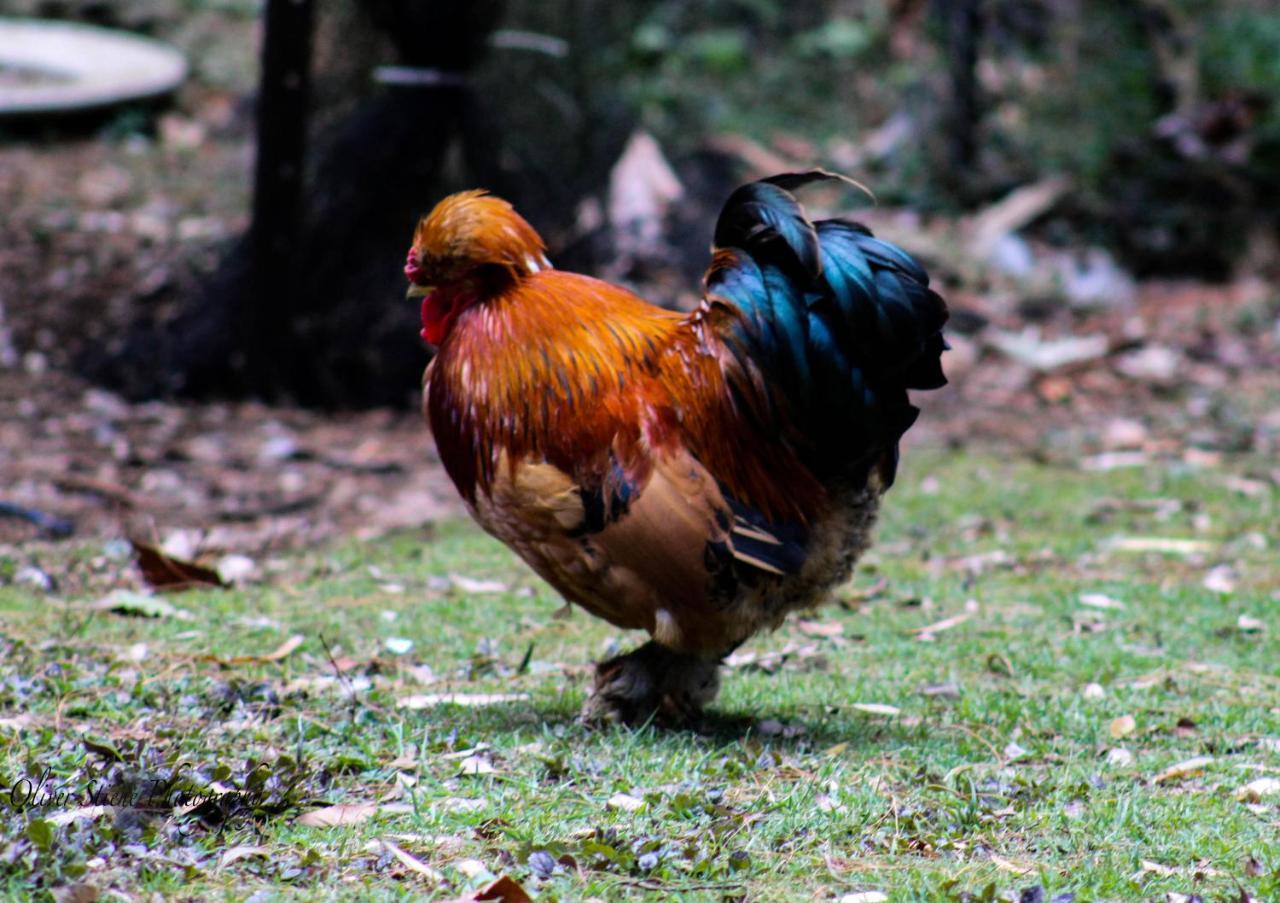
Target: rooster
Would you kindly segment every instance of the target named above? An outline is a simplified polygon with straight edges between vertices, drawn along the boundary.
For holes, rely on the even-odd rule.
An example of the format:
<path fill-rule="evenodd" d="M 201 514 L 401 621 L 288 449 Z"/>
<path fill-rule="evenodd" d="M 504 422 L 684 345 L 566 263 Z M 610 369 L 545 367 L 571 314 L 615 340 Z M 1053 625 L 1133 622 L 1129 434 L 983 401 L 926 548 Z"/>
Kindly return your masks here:
<path fill-rule="evenodd" d="M 411 298 L 421 299 L 422 337 L 438 349 L 424 376 L 424 409 L 441 461 L 475 519 L 571 602 L 621 628 L 646 630 L 651 639 L 634 651 L 600 663 L 582 715 L 587 722 L 689 722 L 716 695 L 721 660 L 757 631 L 778 626 L 790 612 L 818 605 L 868 547 L 881 496 L 894 480 L 900 438 L 918 416 L 907 391 L 945 385 L 940 362 L 947 308 L 914 258 L 849 219 L 811 220 L 792 192 L 809 183 L 844 178 L 816 171 L 779 175 L 737 188 L 719 215 L 702 303 L 689 314 L 661 309 L 620 286 L 552 268 L 539 234 L 504 200 L 477 190 L 445 197 L 417 226 L 405 269 Z"/>

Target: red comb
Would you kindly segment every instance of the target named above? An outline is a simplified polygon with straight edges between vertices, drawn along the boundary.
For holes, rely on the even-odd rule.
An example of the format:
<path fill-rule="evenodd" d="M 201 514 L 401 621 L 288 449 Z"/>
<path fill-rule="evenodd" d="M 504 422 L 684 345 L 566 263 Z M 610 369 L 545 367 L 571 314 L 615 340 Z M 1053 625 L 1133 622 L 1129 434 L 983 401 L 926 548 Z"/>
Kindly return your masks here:
<path fill-rule="evenodd" d="M 411 247 L 409 250 L 406 264 L 404 268 L 405 275 L 410 282 L 417 284 L 419 283 L 419 277 L 422 272 L 419 262 L 418 256 L 415 249 Z"/>

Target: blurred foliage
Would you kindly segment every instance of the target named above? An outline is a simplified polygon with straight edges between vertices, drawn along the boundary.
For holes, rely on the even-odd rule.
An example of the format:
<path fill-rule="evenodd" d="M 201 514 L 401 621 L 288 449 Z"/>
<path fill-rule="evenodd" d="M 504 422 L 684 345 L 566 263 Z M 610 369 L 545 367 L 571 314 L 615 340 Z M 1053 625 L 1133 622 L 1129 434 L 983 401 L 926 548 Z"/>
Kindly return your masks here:
<path fill-rule="evenodd" d="M 511 0 L 506 26 L 567 39 L 566 59 L 512 50 L 493 55 L 486 78 L 514 126 L 515 143 L 541 142 L 547 162 L 573 161 L 570 172 L 581 172 L 595 147 L 630 117 L 646 124 L 676 156 L 699 148 L 709 135 L 738 132 L 801 161 L 841 168 L 872 184 L 883 202 L 933 210 L 955 209 L 991 200 L 1022 183 L 1060 173 L 1074 179 L 1073 199 L 1047 233 L 1072 241 L 1097 241 L 1119 248 L 1138 271 L 1194 270 L 1222 273 L 1258 225 L 1274 229 L 1274 213 L 1257 200 L 1280 189 L 1280 9 L 1266 0 L 1148 0 L 1125 5 L 1071 0 L 984 0 L 978 3 L 977 66 L 980 118 L 973 126 L 979 151 L 969 172 L 949 173 L 947 112 L 952 90 L 947 64 L 950 48 L 939 24 L 941 4 L 916 0 L 658 0 L 605 6 L 581 0 Z M 876 133 L 896 116 L 901 126 L 892 136 Z"/>
<path fill-rule="evenodd" d="M 736 132 L 801 165 L 820 164 L 847 172 L 873 186 L 882 203 L 954 212 L 991 201 L 1016 186 L 1051 175 L 1070 175 L 1075 190 L 1042 233 L 1064 242 L 1096 242 L 1118 249 L 1138 272 L 1224 272 L 1261 230 L 1275 232 L 1277 213 L 1261 199 L 1280 195 L 1280 13 L 1274 0 L 954 0 L 641 0 L 610 4 L 581 0 L 508 0 L 494 48 L 473 74 L 476 104 L 501 138 L 503 166 L 513 181 L 532 186 L 526 200 L 557 210 L 549 219 L 564 223 L 577 198 L 597 192 L 633 126 L 644 124 L 677 160 L 705 148 L 709 137 Z M 386 27 L 370 10 L 391 0 L 321 0 L 315 97 L 326 125 L 372 91 L 368 75 L 374 64 L 405 58 L 414 31 Z M 117 25 L 200 46 L 185 36 L 217 17 L 243 20 L 261 10 L 261 0 L 0 0 L 2 13 L 64 17 Z M 958 4 L 974 5 L 978 117 L 965 124 L 978 151 L 961 173 L 955 165 L 955 44 L 941 20 Z M 197 77 L 212 87 L 245 91 L 253 85 L 252 43 L 241 40 L 192 55 Z"/>

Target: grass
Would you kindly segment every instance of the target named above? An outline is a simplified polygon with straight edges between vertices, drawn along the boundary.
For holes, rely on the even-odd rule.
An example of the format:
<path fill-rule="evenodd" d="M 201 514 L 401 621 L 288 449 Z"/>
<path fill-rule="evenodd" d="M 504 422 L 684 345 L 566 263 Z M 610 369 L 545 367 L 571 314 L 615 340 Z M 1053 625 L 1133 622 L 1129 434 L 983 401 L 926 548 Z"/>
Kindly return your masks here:
<path fill-rule="evenodd" d="M 8 788 L 48 771 L 46 786 L 71 791 L 71 800 L 14 806 L 13 793 L 0 795 L 0 896 L 48 898 L 52 888 L 74 884 L 195 899 L 389 899 L 458 896 L 508 874 L 538 899 L 827 899 L 879 889 L 895 900 L 1130 900 L 1198 893 L 1209 899 L 1280 899 L 1280 794 L 1238 800 L 1240 786 L 1280 774 L 1280 569 L 1275 568 L 1278 490 L 1269 482 L 1237 479 L 1263 466 L 1245 458 L 1208 471 L 1173 463 L 1099 473 L 1004 457 L 915 450 L 889 500 L 877 547 L 834 606 L 747 645 L 701 732 L 587 731 L 575 723 L 593 660 L 636 641 L 576 611 L 566 618 L 558 600 L 505 550 L 465 522 L 258 563 L 272 576 L 242 591 L 193 591 L 168 598 L 191 617 L 138 618 L 87 609 L 127 568 L 102 547 L 36 547 L 0 564 L 0 634 L 0 779 Z M 68 821 L 57 813 L 85 805 L 86 787 L 107 785 L 122 799 L 185 765 L 173 786 L 204 795 L 241 788 L 188 814 L 120 809 Z M 300 815 L 321 805 L 379 803 L 382 809 L 355 823 L 310 827 Z M 1185 538 L 1205 544 L 1188 554 L 1127 551 L 1114 537 Z M 32 561 L 61 581 L 61 595 L 46 597 L 11 578 Z M 399 708 L 400 698 L 448 692 L 488 704 Z M 1220 567 L 1235 585 L 1230 593 L 1204 587 L 1205 575 Z M 1211 759 L 1186 775 L 1159 773 L 1197 756 Z M 1124 607 L 1088 607 L 1081 594 L 1102 594 Z M 415 642 L 406 655 L 388 651 L 397 637 Z M 481 694 L 528 694 L 512 701 L 485 700 Z"/>

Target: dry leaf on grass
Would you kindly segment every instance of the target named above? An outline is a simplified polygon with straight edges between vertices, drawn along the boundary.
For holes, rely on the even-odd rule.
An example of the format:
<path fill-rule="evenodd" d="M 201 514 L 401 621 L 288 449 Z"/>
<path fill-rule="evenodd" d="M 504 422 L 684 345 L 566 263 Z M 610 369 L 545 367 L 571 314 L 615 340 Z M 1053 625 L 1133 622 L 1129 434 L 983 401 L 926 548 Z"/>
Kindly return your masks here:
<path fill-rule="evenodd" d="M 970 619 L 971 613 L 961 613 L 930 624 L 912 629 L 909 632 L 922 640 L 931 640 L 936 633 L 953 628 Z"/>
<path fill-rule="evenodd" d="M 1119 610 L 1125 608 L 1125 604 L 1121 601 L 1100 593 L 1086 593 L 1080 595 L 1079 600 L 1082 605 L 1094 608 L 1112 610 Z"/>
<path fill-rule="evenodd" d="M 606 803 L 606 807 L 610 809 L 629 812 L 637 812 L 645 806 L 645 801 L 625 793 L 615 793 Z"/>
<path fill-rule="evenodd" d="M 1154 783 L 1163 783 L 1169 781 L 1178 780 L 1198 774 L 1203 772 L 1204 768 L 1215 761 L 1213 757 L 1207 756 L 1193 758 L 1176 764 L 1155 775 L 1152 779 Z"/>
<path fill-rule="evenodd" d="M 446 880 L 441 873 L 404 850 L 386 838 L 373 841 L 368 845 L 373 851 L 384 850 L 389 853 L 408 869 L 426 879 L 436 883 L 442 883 Z"/>
<path fill-rule="evenodd" d="M 531 697 L 526 693 L 502 694 L 484 694 L 445 693 L 441 694 L 420 694 L 397 698 L 397 707 L 415 710 L 430 708 L 440 705 L 454 705 L 468 707 L 476 707 L 524 701 Z"/>
<path fill-rule="evenodd" d="M 50 892 L 54 903 L 96 903 L 101 897 L 101 892 L 96 885 L 86 882 L 79 882 L 50 888 Z"/>
<path fill-rule="evenodd" d="M 842 636 L 844 629 L 843 624 L 832 621 L 822 622 L 805 619 L 801 619 L 796 622 L 796 626 L 799 631 L 807 636 L 829 638 Z"/>
<path fill-rule="evenodd" d="M 1025 864 L 1006 859 L 993 853 L 990 856 L 990 861 L 1000 869 L 1018 875 L 1025 875 L 1036 871 L 1037 867 L 1033 865 Z"/>
<path fill-rule="evenodd" d="M 494 903 L 533 903 L 532 899 L 519 883 L 508 876 L 502 876 L 486 887 L 463 896 L 445 902 L 448 903 Z"/>
<path fill-rule="evenodd" d="M 1244 633 L 1262 633 L 1265 629 L 1265 623 L 1259 619 L 1246 615 L 1240 615 L 1237 620 L 1237 629 Z"/>
<path fill-rule="evenodd" d="M 154 588 L 163 591 L 178 591 L 201 587 L 223 587 L 227 586 L 216 570 L 170 555 L 157 547 L 134 540 L 130 540 L 139 567 L 146 582 Z"/>
<path fill-rule="evenodd" d="M 1211 591 L 1228 596 L 1235 591 L 1237 583 L 1237 577 L 1231 565 L 1220 565 L 1211 569 L 1203 578 L 1202 585 Z"/>
<path fill-rule="evenodd" d="M 448 580 L 456 587 L 464 592 L 472 594 L 493 594 L 511 591 L 511 585 L 497 581 L 477 579 L 455 574 L 450 574 Z"/>
<path fill-rule="evenodd" d="M 353 825 L 366 821 L 378 812 L 380 807 L 378 803 L 363 803 L 359 804 L 340 804 L 309 811 L 300 816 L 295 823 L 310 827 L 331 827 Z"/>
<path fill-rule="evenodd" d="M 894 717 L 900 715 L 900 709 L 891 705 L 875 703 L 855 703 L 850 706 L 851 709 L 868 714 Z"/>
<path fill-rule="evenodd" d="M 1116 718 L 1111 721 L 1109 725 L 1109 732 L 1112 738 L 1116 739 L 1120 739 L 1133 733 L 1136 729 L 1136 720 L 1130 715 L 1125 715 Z"/>
<path fill-rule="evenodd" d="M 1178 868 L 1147 860 L 1140 860 L 1141 870 L 1139 874 L 1148 873 L 1168 877 L 1174 876 L 1193 877 L 1220 877 L 1223 873 L 1219 870 L 1210 868 L 1204 860 L 1192 866 Z"/>
<path fill-rule="evenodd" d="M 1115 537 L 1105 543 L 1105 547 L 1111 550 L 1140 553 L 1149 552 L 1186 556 L 1207 552 L 1213 548 L 1211 543 L 1200 540 L 1160 537 Z"/>
<path fill-rule="evenodd" d="M 1121 747 L 1109 749 L 1106 756 L 1107 764 L 1119 767 L 1127 766 L 1133 763 L 1134 757 L 1130 751 Z"/>
<path fill-rule="evenodd" d="M 80 820 L 92 820 L 105 815 L 114 815 L 117 807 L 102 805 L 82 807 L 55 813 L 43 819 L 54 826 L 62 826 Z"/>
<path fill-rule="evenodd" d="M 1267 777 L 1255 780 L 1237 789 L 1234 794 L 1237 799 L 1243 802 L 1257 803 L 1262 801 L 1263 797 L 1271 796 L 1280 794 L 1280 779 Z"/>
<path fill-rule="evenodd" d="M 748 670 L 757 670 L 767 673 L 774 673 L 784 667 L 800 670 L 812 670 L 822 666 L 826 660 L 816 643 L 795 644 L 790 643 L 781 650 L 769 652 L 737 652 L 727 657 L 723 662 L 727 667 Z"/>
<path fill-rule="evenodd" d="M 237 845 L 224 851 L 219 859 L 219 866 L 224 868 L 240 860 L 255 857 L 270 858 L 271 850 L 268 846 L 254 845 Z"/>
<path fill-rule="evenodd" d="M 247 655 L 233 656 L 225 659 L 214 656 L 205 656 L 203 660 L 217 663 L 223 666 L 231 666 L 256 663 L 270 663 L 282 660 L 290 655 L 300 647 L 305 640 L 304 635 L 296 634 L 289 637 L 274 650 L 264 655 Z"/>
<path fill-rule="evenodd" d="M 494 773 L 498 770 L 487 757 L 479 755 L 473 755 L 465 758 L 459 763 L 458 775 L 469 776 L 477 776 Z"/>

